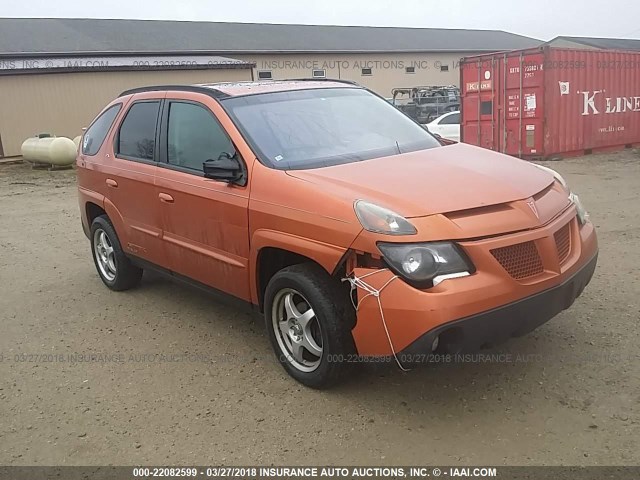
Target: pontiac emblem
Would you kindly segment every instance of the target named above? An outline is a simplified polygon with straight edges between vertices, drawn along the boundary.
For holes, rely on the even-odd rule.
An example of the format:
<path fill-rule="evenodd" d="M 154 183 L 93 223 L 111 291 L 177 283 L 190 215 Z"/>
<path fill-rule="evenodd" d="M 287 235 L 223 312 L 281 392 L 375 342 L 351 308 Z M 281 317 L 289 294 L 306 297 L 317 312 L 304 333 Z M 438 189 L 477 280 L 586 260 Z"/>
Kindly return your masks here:
<path fill-rule="evenodd" d="M 539 216 L 535 202 L 532 200 L 528 201 L 527 200 L 527 204 L 532 211 L 539 220 Z"/>

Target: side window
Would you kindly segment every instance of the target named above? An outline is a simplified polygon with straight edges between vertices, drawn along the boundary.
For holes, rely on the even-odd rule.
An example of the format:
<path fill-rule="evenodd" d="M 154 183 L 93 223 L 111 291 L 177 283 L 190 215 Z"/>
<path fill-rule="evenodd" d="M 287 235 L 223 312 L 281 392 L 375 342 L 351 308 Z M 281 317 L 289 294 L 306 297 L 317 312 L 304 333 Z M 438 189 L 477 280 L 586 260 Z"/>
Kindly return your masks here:
<path fill-rule="evenodd" d="M 120 127 L 117 144 L 117 153 L 125 157 L 148 160 L 154 160 L 154 153 L 156 129 L 160 101 L 141 101 L 133 104 L 127 113 L 125 118 Z"/>
<path fill-rule="evenodd" d="M 112 106 L 101 114 L 93 123 L 85 133 L 83 138 L 82 153 L 86 155 L 96 155 L 103 143 L 112 125 L 114 120 L 121 108 L 122 104 L 117 104 Z"/>
<path fill-rule="evenodd" d="M 460 122 L 460 113 L 453 113 L 442 119 L 439 123 L 441 125 L 459 124 Z"/>
<path fill-rule="evenodd" d="M 223 152 L 232 155 L 236 152 L 233 145 L 226 133 L 209 110 L 204 107 L 190 103 L 170 102 L 169 109 L 167 139 L 168 157 L 168 163 L 201 172 L 203 171 L 203 163 L 210 159 L 218 159 Z"/>

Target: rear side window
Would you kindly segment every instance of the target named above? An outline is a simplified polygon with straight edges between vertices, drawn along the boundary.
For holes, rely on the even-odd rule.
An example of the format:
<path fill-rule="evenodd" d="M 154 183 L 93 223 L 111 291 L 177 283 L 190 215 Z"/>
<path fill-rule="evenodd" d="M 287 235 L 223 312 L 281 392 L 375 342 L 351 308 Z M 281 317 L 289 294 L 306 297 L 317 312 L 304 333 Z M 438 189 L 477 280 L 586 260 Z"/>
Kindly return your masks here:
<path fill-rule="evenodd" d="M 93 123 L 85 133 L 83 138 L 82 153 L 86 155 L 96 155 L 103 143 L 112 125 L 115 118 L 119 112 L 122 104 L 117 104 L 112 106 L 102 113 Z"/>
<path fill-rule="evenodd" d="M 202 172 L 204 162 L 208 160 L 217 160 L 224 152 L 232 156 L 235 152 L 232 142 L 209 110 L 196 104 L 176 102 L 172 102 L 169 107 L 168 132 L 167 131 L 168 163 L 174 165 Z"/>
<path fill-rule="evenodd" d="M 127 113 L 125 118 L 120 127 L 117 145 L 117 153 L 122 156 L 135 159 L 154 160 L 154 153 L 156 133 L 156 125 L 158 116 L 160 101 L 134 103 Z"/>
<path fill-rule="evenodd" d="M 440 123 L 442 125 L 455 124 L 459 124 L 460 122 L 460 114 L 458 113 L 454 113 L 450 115 L 449 115 L 441 120 Z"/>

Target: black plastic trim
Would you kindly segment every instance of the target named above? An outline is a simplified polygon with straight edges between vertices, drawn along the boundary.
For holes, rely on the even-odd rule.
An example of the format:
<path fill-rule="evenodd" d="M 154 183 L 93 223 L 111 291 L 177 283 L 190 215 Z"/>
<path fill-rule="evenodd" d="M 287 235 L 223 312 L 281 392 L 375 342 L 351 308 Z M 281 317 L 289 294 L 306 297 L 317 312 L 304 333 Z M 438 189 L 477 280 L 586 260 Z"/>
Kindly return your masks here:
<path fill-rule="evenodd" d="M 231 96 L 213 88 L 193 85 L 158 85 L 156 86 L 152 86 L 140 87 L 123 91 L 118 97 L 136 94 L 139 93 L 159 91 L 183 91 L 203 94 L 211 97 L 215 99 L 221 99 L 228 98 Z"/>
<path fill-rule="evenodd" d="M 313 82 L 331 82 L 340 83 L 366 88 L 357 82 L 351 80 L 330 78 L 324 77 L 311 78 L 307 77 L 308 78 L 294 78 L 282 80 L 275 80 L 278 81 L 287 81 L 306 82 L 304 81 Z M 320 68 L 316 70 L 321 70 Z"/>
<path fill-rule="evenodd" d="M 251 313 L 259 312 L 257 305 L 245 300 L 239 298 L 215 288 L 197 281 L 166 268 L 158 265 L 149 261 L 133 255 L 127 254 L 132 263 L 140 268 L 151 270 L 165 277 L 177 280 L 182 283 L 198 289 L 212 295 L 225 304 L 234 306 Z"/>

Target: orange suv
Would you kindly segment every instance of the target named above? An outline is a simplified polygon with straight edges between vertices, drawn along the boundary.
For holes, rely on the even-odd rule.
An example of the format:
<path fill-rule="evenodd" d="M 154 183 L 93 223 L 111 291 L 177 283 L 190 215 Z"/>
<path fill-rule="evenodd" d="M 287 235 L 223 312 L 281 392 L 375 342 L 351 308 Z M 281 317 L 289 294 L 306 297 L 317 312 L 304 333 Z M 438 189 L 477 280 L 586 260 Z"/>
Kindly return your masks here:
<path fill-rule="evenodd" d="M 80 212 L 100 279 L 112 290 L 126 290 L 138 284 L 144 268 L 152 268 L 240 299 L 264 313 L 267 331 L 278 359 L 291 376 L 306 385 L 321 389 L 342 376 L 353 362 L 392 360 L 402 368 L 430 361 L 431 355 L 476 351 L 529 332 L 571 305 L 589 282 L 596 266 L 598 248 L 595 231 L 579 199 L 555 171 L 481 148 L 460 144 L 441 145 L 429 132 L 369 90 L 346 81 L 290 81 L 149 87 L 126 91 L 104 109 L 84 134 L 77 160 Z"/>

